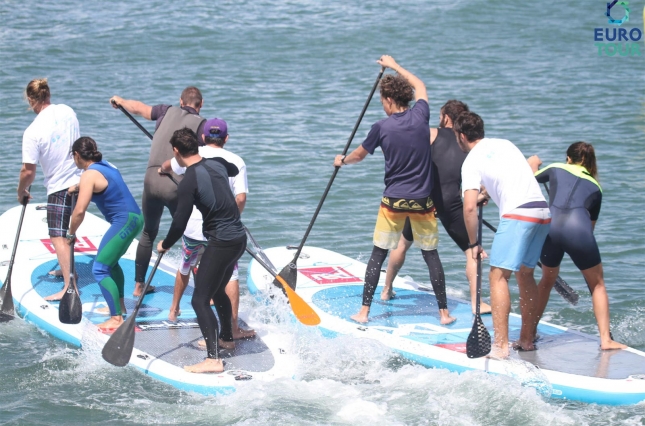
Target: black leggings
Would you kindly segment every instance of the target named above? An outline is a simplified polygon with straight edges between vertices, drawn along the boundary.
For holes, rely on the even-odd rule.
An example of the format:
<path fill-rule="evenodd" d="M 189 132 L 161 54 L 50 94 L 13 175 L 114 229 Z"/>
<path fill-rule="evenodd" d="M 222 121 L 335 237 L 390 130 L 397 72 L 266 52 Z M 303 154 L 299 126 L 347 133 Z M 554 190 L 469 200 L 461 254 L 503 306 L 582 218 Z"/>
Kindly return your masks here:
<path fill-rule="evenodd" d="M 447 309 L 447 302 L 445 281 L 445 277 L 442 265 L 437 250 L 433 250 L 427 251 L 421 250 L 424 260 L 428 267 L 431 282 L 437 301 L 439 309 Z M 388 254 L 388 250 L 374 246 L 373 250 L 366 269 L 363 296 L 363 306 L 370 306 L 380 277 L 381 269 L 383 263 Z"/>
<path fill-rule="evenodd" d="M 222 341 L 233 341 L 232 328 L 232 309 L 230 300 L 225 292 L 225 288 L 232 275 L 235 264 L 244 252 L 246 245 L 246 236 L 228 242 L 216 241 L 210 241 L 204 252 L 196 277 L 195 288 L 191 302 L 196 315 L 199 326 L 206 342 L 208 358 L 219 359 L 219 353 L 218 340 L 221 335 Z M 220 335 L 218 329 L 218 320 L 209 304 L 212 298 L 222 326 Z"/>

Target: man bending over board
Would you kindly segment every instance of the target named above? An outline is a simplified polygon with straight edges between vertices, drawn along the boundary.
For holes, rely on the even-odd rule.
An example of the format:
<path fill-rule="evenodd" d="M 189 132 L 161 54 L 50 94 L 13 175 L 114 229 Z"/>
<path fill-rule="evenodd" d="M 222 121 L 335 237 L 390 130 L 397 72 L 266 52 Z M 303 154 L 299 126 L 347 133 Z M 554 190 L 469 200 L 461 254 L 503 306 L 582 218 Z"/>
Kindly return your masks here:
<path fill-rule="evenodd" d="M 551 220 L 549 208 L 529 165 L 519 149 L 508 140 L 485 138 L 484 123 L 480 116 L 472 112 L 462 112 L 455 121 L 453 127 L 459 146 L 468 154 L 462 166 L 462 187 L 464 202 L 463 213 L 474 260 L 481 253 L 485 258 L 486 254 L 477 243 L 478 221 L 478 199 L 481 187 L 485 187 L 499 209 L 500 222 L 492 244 L 490 260 L 491 269 L 489 274 L 492 312 L 495 340 L 490 357 L 503 358 L 509 356 L 508 333 L 508 321 L 510 310 L 510 296 L 508 282 L 514 271 L 520 292 L 520 306 L 522 317 L 520 340 L 513 345 L 515 350 L 534 350 L 533 333 L 537 319 L 538 290 L 534 277 L 534 269 L 539 259 L 542 247 L 548 234 Z"/>
<path fill-rule="evenodd" d="M 197 373 L 215 373 L 224 371 L 223 363 L 219 356 L 219 347 L 230 349 L 235 347 L 231 322 L 232 312 L 231 303 L 225 291 L 226 283 L 230 280 L 234 267 L 246 248 L 246 234 L 240 218 L 239 210 L 229 186 L 228 177 L 237 175 L 239 171 L 236 166 L 221 158 L 206 159 L 199 156 L 197 137 L 192 130 L 186 128 L 175 131 L 170 141 L 175 158 L 181 167 L 187 167 L 185 175 L 178 188 L 178 205 L 166 238 L 158 243 L 157 250 L 162 253 L 168 250 L 183 234 L 192 212 L 193 204 L 201 212 L 203 219 L 203 232 L 208 238 L 208 244 L 203 255 L 201 265 L 196 276 L 195 288 L 191 302 L 207 347 L 207 358 L 201 363 L 184 367 L 187 371 Z M 210 306 L 212 298 L 222 325 L 220 335 L 218 320 Z"/>
<path fill-rule="evenodd" d="M 431 194 L 431 162 L 429 122 L 429 111 L 426 88 L 421 80 L 398 64 L 392 57 L 385 55 L 379 59 L 378 64 L 397 71 L 398 75 L 386 75 L 380 82 L 381 103 L 388 117 L 374 124 L 364 142 L 348 155 L 337 155 L 334 162 L 336 167 L 361 162 L 368 154 L 373 154 L 377 147 L 381 147 L 385 158 L 385 187 L 378 215 L 373 238 L 374 247 L 366 269 L 362 306 L 359 313 L 351 317 L 355 322 L 366 323 L 374 294 L 380 277 L 381 267 L 390 249 L 396 249 L 406 218 L 410 219 L 415 245 L 420 248 L 428 268 L 439 311 L 441 324 L 448 324 L 456 320 L 448 312 L 444 272 L 437 252 L 438 231 Z M 408 107 L 411 100 L 417 101 L 413 107 Z"/>

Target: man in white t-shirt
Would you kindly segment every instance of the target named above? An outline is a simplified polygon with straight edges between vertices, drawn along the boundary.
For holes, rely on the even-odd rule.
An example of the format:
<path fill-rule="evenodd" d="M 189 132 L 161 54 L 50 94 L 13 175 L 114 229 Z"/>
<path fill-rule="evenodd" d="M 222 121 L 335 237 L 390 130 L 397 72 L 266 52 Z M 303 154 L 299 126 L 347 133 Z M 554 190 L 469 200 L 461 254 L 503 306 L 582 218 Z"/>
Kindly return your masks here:
<path fill-rule="evenodd" d="M 474 259 L 480 254 L 485 257 L 485 252 L 477 243 L 478 221 L 478 198 L 481 188 L 485 188 L 499 209 L 500 222 L 491 247 L 490 270 L 491 303 L 495 340 L 490 356 L 503 358 L 509 356 L 508 333 L 508 319 L 510 311 L 510 297 L 508 281 L 514 271 L 520 292 L 520 306 L 522 317 L 522 326 L 519 339 L 513 345 L 513 349 L 528 351 L 537 349 L 533 341 L 533 332 L 535 328 L 538 291 L 534 276 L 534 269 L 539 259 L 542 247 L 549 230 L 551 218 L 548 206 L 530 167 L 520 150 L 508 140 L 485 138 L 483 119 L 473 112 L 462 112 L 452 124 L 460 147 L 468 154 L 462 166 L 462 191 L 464 199 L 464 218 Z"/>
<path fill-rule="evenodd" d="M 26 97 L 32 110 L 36 113 L 36 117 L 23 134 L 22 153 L 23 166 L 21 168 L 17 193 L 19 202 L 23 202 L 24 197 L 31 199 L 28 189 L 35 179 L 36 165 L 40 163 L 44 176 L 44 185 L 47 191 L 47 218 L 51 242 L 55 250 L 64 281 L 64 289 L 57 293 L 44 298 L 49 301 L 59 301 L 69 286 L 70 252 L 66 239 L 71 212 L 71 197 L 68 193 L 69 188 L 79 183 L 81 170 L 77 168 L 70 154 L 72 145 L 80 136 L 79 124 L 72 108 L 62 104 L 51 104 L 49 87 L 46 79 L 34 79 L 26 87 Z"/>
<path fill-rule="evenodd" d="M 239 172 L 237 176 L 229 178 L 229 183 L 241 215 L 246 203 L 246 196 L 248 192 L 248 183 L 245 163 L 241 157 L 223 148 L 228 140 L 227 124 L 224 120 L 213 118 L 205 122 L 202 137 L 206 146 L 199 147 L 199 154 L 205 158 L 211 158 L 220 157 L 233 164 L 238 168 Z M 169 315 L 169 320 L 175 322 L 180 313 L 179 307 L 181 298 L 188 283 L 190 269 L 196 265 L 201 254 L 207 245 L 207 241 L 202 232 L 202 214 L 194 207 L 182 239 L 182 262 L 177 272 L 174 292 Z M 238 267 L 236 263 L 233 274 L 226 286 L 225 290 L 231 301 L 233 334 L 234 339 L 248 338 L 255 335 L 254 331 L 240 328 L 238 322 L 239 296 L 239 284 Z M 180 167 L 175 158 L 164 162 L 160 170 L 163 174 L 171 171 L 182 176 L 185 172 L 185 167 Z"/>

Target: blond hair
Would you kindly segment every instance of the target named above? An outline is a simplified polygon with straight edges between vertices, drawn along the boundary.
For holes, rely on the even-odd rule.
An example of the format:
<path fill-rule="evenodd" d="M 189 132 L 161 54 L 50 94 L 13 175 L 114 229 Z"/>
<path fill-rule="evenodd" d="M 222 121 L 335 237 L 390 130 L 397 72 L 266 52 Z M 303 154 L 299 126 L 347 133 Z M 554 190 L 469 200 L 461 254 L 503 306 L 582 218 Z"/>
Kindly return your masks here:
<path fill-rule="evenodd" d="M 50 90 L 48 85 L 47 78 L 42 78 L 40 79 L 34 79 L 29 82 L 25 91 L 25 97 L 32 105 L 36 105 L 45 103 L 49 101 L 50 97 Z"/>

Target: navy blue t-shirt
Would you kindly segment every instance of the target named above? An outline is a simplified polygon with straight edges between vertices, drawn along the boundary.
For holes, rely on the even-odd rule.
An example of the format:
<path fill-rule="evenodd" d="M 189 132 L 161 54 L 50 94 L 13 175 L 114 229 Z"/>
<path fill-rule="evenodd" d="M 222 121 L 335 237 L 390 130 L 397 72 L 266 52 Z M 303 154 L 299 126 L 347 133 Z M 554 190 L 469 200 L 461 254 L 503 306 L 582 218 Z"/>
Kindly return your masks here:
<path fill-rule="evenodd" d="M 396 113 L 374 124 L 362 145 L 369 153 L 373 154 L 376 148 L 380 146 L 384 154 L 385 160 L 385 172 L 384 181 L 386 186 L 383 195 L 388 197 L 397 198 L 417 199 L 429 196 L 432 190 L 431 169 L 432 165 L 429 124 L 429 107 L 427 101 L 419 99 L 413 107 L 401 113 Z"/>

